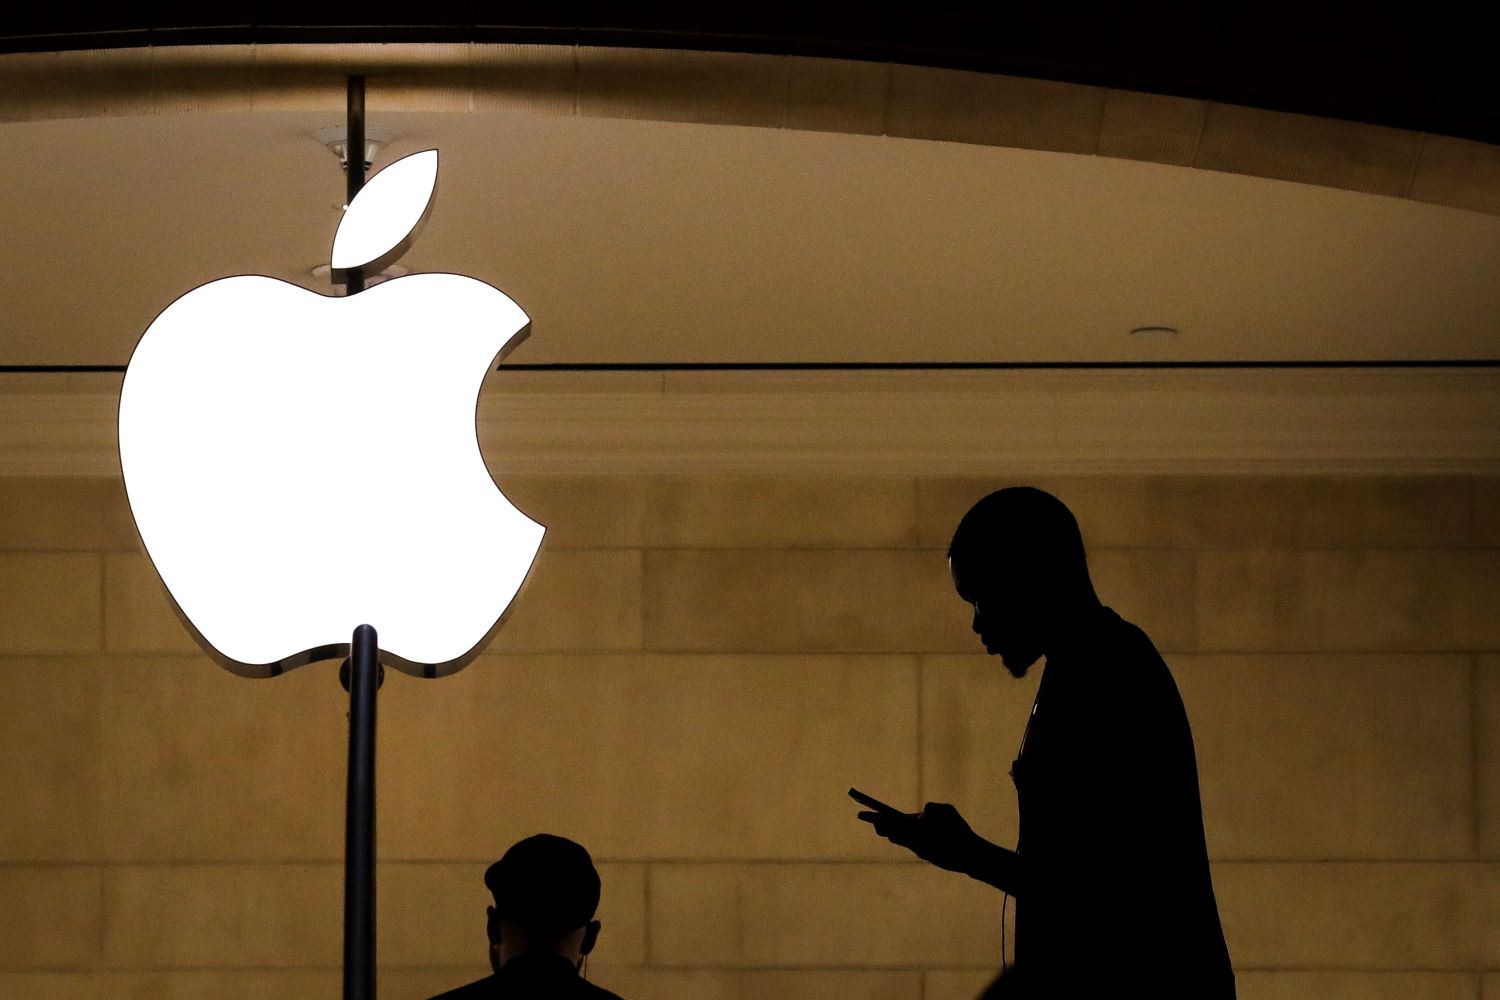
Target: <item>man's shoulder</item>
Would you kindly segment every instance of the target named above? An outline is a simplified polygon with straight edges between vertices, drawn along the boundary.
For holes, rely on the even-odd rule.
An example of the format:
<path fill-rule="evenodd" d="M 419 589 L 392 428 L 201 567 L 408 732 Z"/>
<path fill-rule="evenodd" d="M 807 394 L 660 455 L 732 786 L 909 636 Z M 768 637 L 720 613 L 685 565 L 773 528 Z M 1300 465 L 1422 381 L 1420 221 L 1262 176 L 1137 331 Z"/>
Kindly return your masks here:
<path fill-rule="evenodd" d="M 1107 673 L 1120 682 L 1133 685 L 1139 682 L 1143 675 L 1170 676 L 1170 671 L 1154 642 L 1142 628 L 1106 608 L 1107 614 L 1098 637 L 1096 664 L 1101 673 Z"/>
<path fill-rule="evenodd" d="M 492 975 L 482 979 L 459 987 L 431 998 L 429 1000 L 492 1000 L 501 1000 L 506 995 L 501 990 L 497 976 Z M 582 979 L 574 979 L 569 982 L 575 984 L 573 989 L 564 989 L 565 996 L 581 998 L 579 1000 L 624 1000 L 615 993 Z"/>
<path fill-rule="evenodd" d="M 587 980 L 580 980 L 583 987 L 578 996 L 590 1000 L 624 1000 L 616 994 Z"/>
<path fill-rule="evenodd" d="M 1099 622 L 1100 630 L 1099 634 L 1102 644 L 1118 654 L 1153 657 L 1160 658 L 1155 646 L 1145 631 L 1133 622 L 1129 621 L 1107 606 L 1100 608 Z"/>
<path fill-rule="evenodd" d="M 1074 685 L 1079 704 L 1095 706 L 1108 717 L 1127 722 L 1156 711 L 1166 711 L 1179 700 L 1174 676 L 1154 643 L 1144 630 L 1106 607 L 1102 609 L 1091 638 L 1093 642 L 1092 655 L 1084 658 L 1078 677 L 1087 679 L 1086 683 Z"/>
<path fill-rule="evenodd" d="M 456 988 L 430 998 L 430 1000 L 481 1000 L 495 995 L 495 977 L 491 975 L 479 980 Z"/>

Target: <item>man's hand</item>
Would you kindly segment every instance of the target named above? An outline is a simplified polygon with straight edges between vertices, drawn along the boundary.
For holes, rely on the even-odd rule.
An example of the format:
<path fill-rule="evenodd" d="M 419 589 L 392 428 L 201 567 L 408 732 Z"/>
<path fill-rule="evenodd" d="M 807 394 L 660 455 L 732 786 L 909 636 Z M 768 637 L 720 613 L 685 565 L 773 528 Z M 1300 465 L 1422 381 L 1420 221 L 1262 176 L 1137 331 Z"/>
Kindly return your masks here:
<path fill-rule="evenodd" d="M 877 834 L 900 846 L 905 847 L 921 858 L 943 869 L 968 874 L 972 873 L 979 846 L 983 843 L 953 805 L 928 802 L 919 813 L 912 814 L 889 810 L 869 810 L 858 813 L 856 818 L 872 824 Z"/>

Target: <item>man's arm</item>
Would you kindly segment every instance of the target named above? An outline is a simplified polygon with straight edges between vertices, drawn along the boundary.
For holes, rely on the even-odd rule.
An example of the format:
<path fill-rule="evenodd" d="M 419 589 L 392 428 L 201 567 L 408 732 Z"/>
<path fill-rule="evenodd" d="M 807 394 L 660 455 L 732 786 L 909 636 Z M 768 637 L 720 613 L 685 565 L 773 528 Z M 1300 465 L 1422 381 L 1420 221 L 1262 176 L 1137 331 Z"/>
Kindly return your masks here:
<path fill-rule="evenodd" d="M 976 843 L 970 864 L 964 873 L 1018 899 L 1025 895 L 1026 885 L 1026 867 L 1020 855 L 1015 852 L 976 836 Z"/>
<path fill-rule="evenodd" d="M 900 846 L 906 847 L 919 857 L 943 869 L 962 873 L 1018 898 L 1025 894 L 1025 864 L 1017 853 L 993 844 L 976 834 L 955 808 L 948 803 L 927 803 L 920 813 L 911 814 L 879 809 L 859 813 L 857 817 L 872 824 L 877 834 Z"/>

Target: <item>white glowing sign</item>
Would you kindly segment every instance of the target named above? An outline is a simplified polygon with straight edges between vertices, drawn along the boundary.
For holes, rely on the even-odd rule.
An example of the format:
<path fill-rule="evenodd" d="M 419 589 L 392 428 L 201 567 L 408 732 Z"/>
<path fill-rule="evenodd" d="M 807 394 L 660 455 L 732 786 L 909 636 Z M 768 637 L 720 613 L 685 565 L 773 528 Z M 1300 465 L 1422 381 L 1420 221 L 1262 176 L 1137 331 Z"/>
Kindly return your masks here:
<path fill-rule="evenodd" d="M 347 211 L 336 232 L 331 255 L 331 266 L 335 273 L 362 266 L 370 273 L 377 272 L 398 257 L 412 242 L 430 210 L 436 182 L 438 155 L 436 150 L 428 150 L 399 159 L 374 176 L 357 196 L 361 211 Z M 370 206 L 378 206 L 378 211 L 368 210 Z"/>
<path fill-rule="evenodd" d="M 508 296 L 476 278 L 429 272 L 399 277 L 347 298 L 323 296 L 270 277 L 241 275 L 204 284 L 168 306 L 141 336 L 124 377 L 119 414 L 120 454 L 130 505 L 146 549 L 183 617 L 221 663 L 237 672 L 263 677 L 310 661 L 344 655 L 355 625 L 375 626 L 385 662 L 411 673 L 437 677 L 470 661 L 496 627 L 528 574 L 545 530 L 506 500 L 484 468 L 474 420 L 478 393 L 486 372 L 529 333 L 529 318 Z M 430 149 L 387 166 L 349 205 L 335 238 L 334 267 L 341 269 L 388 261 L 427 212 L 436 178 L 437 152 Z"/>

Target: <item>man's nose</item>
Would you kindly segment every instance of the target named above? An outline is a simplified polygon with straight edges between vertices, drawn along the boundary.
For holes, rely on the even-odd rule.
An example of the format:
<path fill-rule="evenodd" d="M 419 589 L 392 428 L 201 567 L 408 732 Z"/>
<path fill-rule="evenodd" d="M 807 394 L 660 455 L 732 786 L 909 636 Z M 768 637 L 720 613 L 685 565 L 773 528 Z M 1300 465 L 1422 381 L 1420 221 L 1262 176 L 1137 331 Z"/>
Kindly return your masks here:
<path fill-rule="evenodd" d="M 975 605 L 971 623 L 972 631 L 977 634 L 982 634 L 981 619 L 981 614 L 978 605 Z"/>

